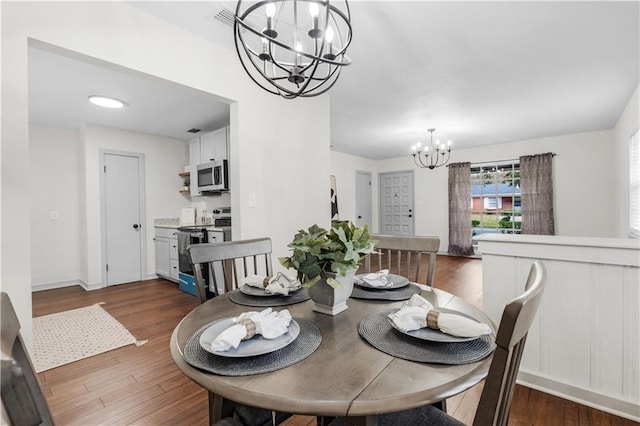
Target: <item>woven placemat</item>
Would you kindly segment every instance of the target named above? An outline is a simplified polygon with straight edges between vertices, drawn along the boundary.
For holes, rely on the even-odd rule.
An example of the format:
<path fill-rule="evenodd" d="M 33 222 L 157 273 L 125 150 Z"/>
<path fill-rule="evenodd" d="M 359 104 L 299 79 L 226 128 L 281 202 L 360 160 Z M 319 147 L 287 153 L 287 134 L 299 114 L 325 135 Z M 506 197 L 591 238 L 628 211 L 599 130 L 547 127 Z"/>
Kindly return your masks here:
<path fill-rule="evenodd" d="M 267 307 L 284 306 L 303 302 L 310 299 L 306 287 L 287 296 L 273 296 L 267 297 L 246 295 L 239 290 L 235 290 L 230 293 L 229 298 L 231 301 L 237 304 L 246 306 Z"/>
<path fill-rule="evenodd" d="M 394 301 L 409 300 L 412 295 L 421 293 L 421 289 L 418 285 L 410 283 L 410 284 L 404 287 L 396 289 L 368 289 L 354 285 L 354 287 L 350 297 L 358 299 L 379 300 Z"/>
<path fill-rule="evenodd" d="M 199 369 L 212 373 L 227 376 L 241 376 L 252 375 L 270 372 L 285 368 L 303 360 L 314 352 L 319 346 L 322 340 L 322 336 L 318 327 L 312 321 L 294 318 L 300 327 L 300 334 L 292 343 L 283 348 L 267 354 L 243 358 L 232 358 L 215 355 L 203 349 L 199 343 L 200 335 L 217 320 L 202 327 L 187 339 L 183 348 L 183 357 L 187 363 Z"/>
<path fill-rule="evenodd" d="M 478 361 L 490 355 L 496 347 L 494 334 L 481 336 L 480 338 L 466 342 L 452 343 L 431 342 L 408 336 L 394 329 L 388 321 L 387 315 L 396 309 L 391 309 L 368 315 L 358 325 L 358 333 L 374 347 L 390 355 L 407 360 L 419 362 L 445 364 L 465 364 Z"/>

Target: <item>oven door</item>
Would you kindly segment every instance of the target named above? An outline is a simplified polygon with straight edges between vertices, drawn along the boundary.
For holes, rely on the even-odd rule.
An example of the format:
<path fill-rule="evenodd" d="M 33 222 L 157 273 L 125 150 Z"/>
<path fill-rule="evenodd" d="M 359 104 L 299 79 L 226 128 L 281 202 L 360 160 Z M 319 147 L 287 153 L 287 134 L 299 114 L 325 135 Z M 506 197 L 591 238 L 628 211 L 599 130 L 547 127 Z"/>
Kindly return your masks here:
<path fill-rule="evenodd" d="M 178 262 L 179 272 L 190 276 L 195 277 L 190 257 L 188 251 L 188 247 L 193 244 L 198 244 L 207 242 L 207 231 L 205 230 L 192 231 L 178 230 L 177 234 L 178 244 Z M 205 281 L 209 279 L 208 264 L 203 264 L 203 277 L 205 277 Z"/>

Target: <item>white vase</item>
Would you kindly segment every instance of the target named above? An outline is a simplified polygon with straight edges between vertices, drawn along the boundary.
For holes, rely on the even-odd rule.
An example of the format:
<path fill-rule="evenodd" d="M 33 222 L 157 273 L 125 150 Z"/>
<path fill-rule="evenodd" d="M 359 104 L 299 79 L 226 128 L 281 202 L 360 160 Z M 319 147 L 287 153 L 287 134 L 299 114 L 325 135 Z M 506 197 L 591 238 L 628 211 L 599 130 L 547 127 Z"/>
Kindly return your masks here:
<path fill-rule="evenodd" d="M 340 286 L 334 288 L 327 284 L 326 280 L 322 279 L 313 286 L 308 289 L 309 296 L 314 303 L 313 311 L 330 315 L 336 315 L 348 308 L 346 302 L 352 293 L 354 277 L 356 270 L 351 270 L 344 276 L 331 273 L 327 274 L 339 282 Z"/>

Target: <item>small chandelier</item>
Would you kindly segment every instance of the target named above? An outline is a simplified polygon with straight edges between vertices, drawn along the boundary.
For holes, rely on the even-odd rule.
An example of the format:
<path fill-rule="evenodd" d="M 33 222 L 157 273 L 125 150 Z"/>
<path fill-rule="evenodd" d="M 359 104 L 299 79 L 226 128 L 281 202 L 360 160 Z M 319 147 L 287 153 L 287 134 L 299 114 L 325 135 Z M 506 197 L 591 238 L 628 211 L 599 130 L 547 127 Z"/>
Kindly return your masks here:
<path fill-rule="evenodd" d="M 446 165 L 449 160 L 451 149 L 451 141 L 449 140 L 446 147 L 439 140 L 433 141 L 433 134 L 435 127 L 427 130 L 430 134 L 430 144 L 423 149 L 420 142 L 416 145 L 412 146 L 412 155 L 417 166 L 424 168 L 432 169 Z"/>
<path fill-rule="evenodd" d="M 321 0 L 266 0 L 254 2 L 247 6 L 240 0 L 236 7 L 234 26 L 235 47 L 243 67 L 253 81 L 265 90 L 288 99 L 317 96 L 325 92 L 333 86 L 339 77 L 341 68 L 352 63 L 345 53 L 352 39 L 349 7 L 346 0 L 339 1 Z"/>

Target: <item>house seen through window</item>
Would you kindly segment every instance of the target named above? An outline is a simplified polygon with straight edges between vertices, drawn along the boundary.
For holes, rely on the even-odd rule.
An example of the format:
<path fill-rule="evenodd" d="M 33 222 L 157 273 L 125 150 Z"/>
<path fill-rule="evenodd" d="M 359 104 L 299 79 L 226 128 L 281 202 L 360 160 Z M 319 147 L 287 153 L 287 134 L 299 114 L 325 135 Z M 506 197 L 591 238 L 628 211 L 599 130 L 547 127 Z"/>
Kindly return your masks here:
<path fill-rule="evenodd" d="M 472 235 L 477 235 L 485 233 L 497 233 L 520 234 L 522 221 L 521 214 L 520 173 L 519 162 L 495 164 L 491 165 L 485 164 L 481 166 L 471 168 L 471 205 Z"/>

